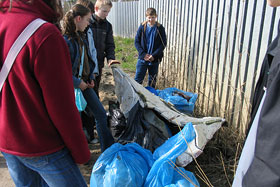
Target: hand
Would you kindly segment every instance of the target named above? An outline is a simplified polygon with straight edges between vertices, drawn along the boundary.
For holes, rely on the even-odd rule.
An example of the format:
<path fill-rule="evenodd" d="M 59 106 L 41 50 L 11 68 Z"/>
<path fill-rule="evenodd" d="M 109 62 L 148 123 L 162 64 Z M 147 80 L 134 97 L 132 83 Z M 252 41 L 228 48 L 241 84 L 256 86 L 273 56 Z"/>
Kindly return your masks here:
<path fill-rule="evenodd" d="M 95 85 L 93 80 L 92 80 L 88 83 L 87 84 L 88 88 L 94 88 Z"/>
<path fill-rule="evenodd" d="M 267 0 L 268 5 L 273 6 L 271 7 L 275 7 L 280 6 L 280 1 L 278 0 Z"/>
<path fill-rule="evenodd" d="M 146 54 L 144 58 L 145 61 L 149 61 L 149 59 L 150 55 L 148 54 Z"/>
<path fill-rule="evenodd" d="M 109 59 L 111 60 L 108 61 L 108 65 L 109 67 L 114 64 L 120 64 L 120 61 L 116 60 Z"/>
<path fill-rule="evenodd" d="M 149 57 L 149 61 L 151 62 L 154 61 L 154 58 L 151 54 Z"/>
<path fill-rule="evenodd" d="M 83 91 L 88 88 L 87 82 L 86 84 L 82 79 L 80 84 L 79 87 L 79 88 Z"/>

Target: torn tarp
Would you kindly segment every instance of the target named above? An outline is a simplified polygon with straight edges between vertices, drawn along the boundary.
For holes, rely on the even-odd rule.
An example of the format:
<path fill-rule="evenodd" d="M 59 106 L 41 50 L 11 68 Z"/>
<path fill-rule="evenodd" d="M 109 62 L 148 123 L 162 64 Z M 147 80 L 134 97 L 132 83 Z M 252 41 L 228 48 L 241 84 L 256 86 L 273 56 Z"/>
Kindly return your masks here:
<path fill-rule="evenodd" d="M 153 113 L 165 122 L 167 122 L 170 128 L 179 126 L 182 128 L 189 122 L 193 123 L 196 134 L 196 140 L 191 143 L 188 147 L 188 149 L 177 158 L 176 163 L 180 166 L 185 166 L 192 161 L 193 157 L 199 156 L 207 143 L 213 136 L 214 134 L 221 126 L 225 121 L 223 118 L 217 117 L 209 117 L 199 118 L 191 117 L 187 115 L 180 112 L 160 99 L 159 97 L 153 94 L 141 85 L 135 81 L 120 69 L 117 67 L 112 67 L 115 83 L 115 92 L 118 98 L 119 104 L 120 102 L 120 107 L 123 112 L 125 117 L 129 119 L 130 112 L 135 105 L 139 103 L 141 107 L 145 111 L 153 111 Z M 151 123 L 158 128 L 158 123 Z"/>

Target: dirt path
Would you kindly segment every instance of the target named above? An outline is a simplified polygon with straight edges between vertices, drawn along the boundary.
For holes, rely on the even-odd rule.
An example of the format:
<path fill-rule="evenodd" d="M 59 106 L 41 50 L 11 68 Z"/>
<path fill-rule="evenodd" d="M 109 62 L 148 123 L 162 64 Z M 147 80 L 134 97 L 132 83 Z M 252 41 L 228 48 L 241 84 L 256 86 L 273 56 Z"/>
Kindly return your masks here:
<path fill-rule="evenodd" d="M 111 68 L 105 67 L 104 70 L 100 87 L 100 98 L 103 105 L 106 111 L 108 110 L 108 101 L 111 100 L 115 101 L 117 99 L 116 98 L 114 90 L 114 82 L 112 73 Z M 98 158 L 101 153 L 100 150 L 100 145 L 98 144 L 89 144 L 89 146 L 91 153 L 91 158 L 89 162 L 87 164 L 81 165 L 79 167 L 89 187 L 89 185 L 91 172 L 93 166 L 95 162 Z M 2 154 L 0 152 L 0 187 L 13 187 L 15 186 L 9 174 L 5 160 Z"/>
<path fill-rule="evenodd" d="M 9 174 L 7 167 L 6 162 L 2 154 L 0 152 L 0 186 L 3 187 L 13 187 L 14 185 L 14 184 Z"/>

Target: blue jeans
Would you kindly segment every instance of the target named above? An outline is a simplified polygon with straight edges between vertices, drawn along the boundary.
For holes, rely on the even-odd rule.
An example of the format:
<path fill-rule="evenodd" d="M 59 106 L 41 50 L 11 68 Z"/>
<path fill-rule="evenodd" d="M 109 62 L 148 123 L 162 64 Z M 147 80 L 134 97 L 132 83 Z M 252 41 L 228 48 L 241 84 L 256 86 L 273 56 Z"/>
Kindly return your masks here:
<path fill-rule="evenodd" d="M 158 72 L 159 63 L 157 62 L 149 62 L 142 60 L 138 59 L 136 67 L 135 81 L 139 83 L 140 84 L 142 84 L 143 81 L 147 71 L 148 69 L 148 86 L 155 88 L 156 84 L 156 80 Z"/>
<path fill-rule="evenodd" d="M 87 185 L 78 167 L 74 162 L 67 148 L 65 148 L 59 151 L 48 155 L 35 157 L 25 157 L 17 156 L 9 154 L 2 152 L 3 156 L 5 157 L 8 168 L 11 176 L 16 186 L 19 187 L 25 186 L 32 187 L 46 186 L 57 187 L 70 187 L 68 186 L 83 187 Z"/>
<path fill-rule="evenodd" d="M 97 96 L 95 92 L 92 88 L 87 88 L 87 89 L 83 91 L 83 95 L 85 98 L 87 102 L 88 106 L 91 110 L 96 121 L 96 128 L 98 135 L 101 148 L 102 153 L 103 152 L 114 143 L 114 140 L 112 135 L 108 127 L 107 122 L 107 117 L 106 112 L 102 104 Z"/>

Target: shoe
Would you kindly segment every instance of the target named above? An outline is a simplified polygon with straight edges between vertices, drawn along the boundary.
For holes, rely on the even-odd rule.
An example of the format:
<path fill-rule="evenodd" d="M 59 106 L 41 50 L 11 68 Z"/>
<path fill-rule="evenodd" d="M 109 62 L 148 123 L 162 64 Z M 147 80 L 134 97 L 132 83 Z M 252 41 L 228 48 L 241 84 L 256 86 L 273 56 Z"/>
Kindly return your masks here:
<path fill-rule="evenodd" d="M 93 144 L 99 143 L 99 140 L 95 138 L 96 139 L 91 140 L 90 143 Z"/>

